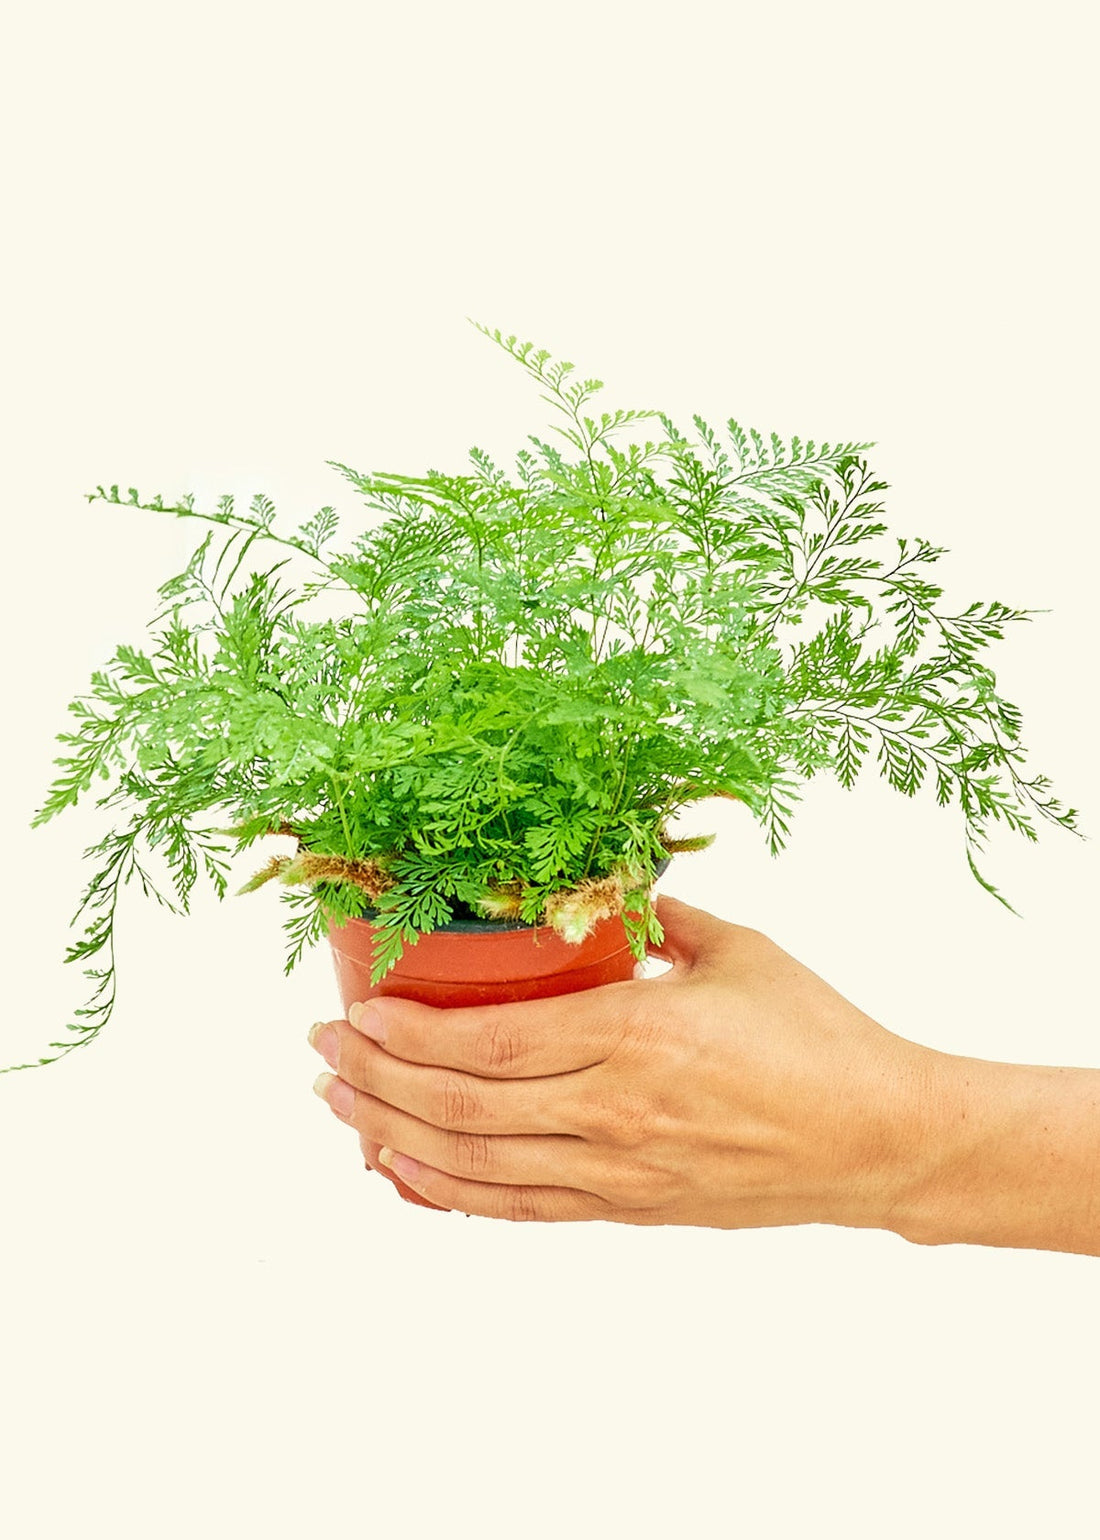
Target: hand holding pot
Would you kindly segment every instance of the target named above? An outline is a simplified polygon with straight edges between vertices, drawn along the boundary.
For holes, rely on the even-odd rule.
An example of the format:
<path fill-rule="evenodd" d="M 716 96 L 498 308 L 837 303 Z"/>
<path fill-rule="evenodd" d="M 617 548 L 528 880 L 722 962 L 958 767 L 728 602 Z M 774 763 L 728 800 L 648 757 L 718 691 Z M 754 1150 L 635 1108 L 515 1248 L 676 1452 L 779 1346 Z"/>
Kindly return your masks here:
<path fill-rule="evenodd" d="M 893 1035 L 762 935 L 662 895 L 656 903 L 666 940 L 652 950 L 673 965 L 659 977 L 614 983 L 557 998 L 477 1008 L 438 1009 L 391 996 L 370 1001 L 310 1035 L 338 1073 L 321 1077 L 316 1088 L 356 1131 L 367 1159 L 390 1169 L 414 1198 L 444 1208 L 512 1220 L 588 1220 L 733 1228 L 815 1223 L 891 1229 L 911 1240 L 1034 1246 L 1100 1254 L 1100 1208 L 1089 1202 L 1100 1178 L 1100 1071 L 1000 1064 L 948 1055 Z"/>
<path fill-rule="evenodd" d="M 652 951 L 673 963 L 665 974 L 522 1004 L 443 1010 L 388 996 L 351 1009 L 352 1022 L 329 1022 L 338 1079 L 324 1076 L 317 1089 L 357 1132 L 367 1159 L 385 1164 L 414 1192 L 438 1206 L 498 1218 L 555 1220 L 603 1219 L 638 1224 L 680 1224 L 729 1228 L 815 1222 L 882 1227 L 914 1178 L 913 1155 L 927 1104 L 931 1053 L 884 1030 L 763 936 L 663 896 L 657 902 L 666 940 Z"/>

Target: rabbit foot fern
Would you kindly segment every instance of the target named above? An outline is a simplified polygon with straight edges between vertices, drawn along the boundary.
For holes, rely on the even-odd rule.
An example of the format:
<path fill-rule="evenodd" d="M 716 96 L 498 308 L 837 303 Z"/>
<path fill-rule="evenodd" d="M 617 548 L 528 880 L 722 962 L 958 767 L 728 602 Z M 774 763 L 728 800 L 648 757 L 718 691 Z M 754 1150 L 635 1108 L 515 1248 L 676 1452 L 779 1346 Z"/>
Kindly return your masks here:
<path fill-rule="evenodd" d="M 448 922 L 456 906 L 580 936 L 602 915 L 621 911 L 636 956 L 659 934 L 648 888 L 661 859 L 700 841 L 661 841 L 665 822 L 686 806 L 715 795 L 738 800 L 779 852 L 802 784 L 823 771 L 849 789 L 872 766 L 903 796 L 929 795 L 960 813 L 970 871 L 998 899 L 974 860 L 997 823 L 1034 840 L 1040 819 L 1075 830 L 1075 817 L 1024 764 L 1020 711 L 1001 695 L 984 650 L 1030 612 L 993 601 L 946 603 L 932 568 L 946 552 L 925 539 L 889 535 L 866 442 L 826 443 L 763 434 L 729 417 L 721 434 L 696 414 L 691 439 L 660 411 L 585 412 L 602 381 L 572 377 L 573 364 L 473 322 L 529 374 L 560 419 L 558 447 L 531 435 L 511 474 L 473 447 L 465 474 L 362 473 L 331 460 L 369 510 L 341 540 L 338 513 L 326 505 L 295 529 L 276 529 L 274 504 L 260 492 L 243 508 L 228 493 L 210 510 L 99 485 L 87 498 L 206 523 L 207 531 L 182 572 L 162 584 L 146 650 L 123 644 L 70 707 L 76 719 L 37 825 L 109 781 L 97 805 L 123 808 L 116 827 L 86 853 L 95 868 L 76 916 L 87 927 L 67 958 L 101 961 L 67 1051 L 93 1038 L 113 1010 L 115 901 L 127 882 L 184 911 L 198 874 L 224 893 L 227 853 L 212 836 L 232 831 L 239 852 L 269 832 L 297 837 L 298 855 L 273 858 L 247 887 L 277 881 L 288 908 L 289 969 L 331 923 L 372 914 L 376 980 L 421 936 Z M 660 424 L 658 442 L 613 444 L 615 431 L 645 418 Z M 175 893 L 160 893 L 144 862 L 150 850 L 167 862 Z"/>

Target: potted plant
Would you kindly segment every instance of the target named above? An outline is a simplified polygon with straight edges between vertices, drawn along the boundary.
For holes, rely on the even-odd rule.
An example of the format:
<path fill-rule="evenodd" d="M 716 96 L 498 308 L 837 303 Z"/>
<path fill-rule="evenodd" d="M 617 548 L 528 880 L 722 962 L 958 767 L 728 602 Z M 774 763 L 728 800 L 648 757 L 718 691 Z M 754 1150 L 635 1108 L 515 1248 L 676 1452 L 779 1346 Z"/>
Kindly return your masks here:
<path fill-rule="evenodd" d="M 653 881 L 669 856 L 710 842 L 671 837 L 672 816 L 701 798 L 734 797 L 759 821 L 773 853 L 782 847 L 800 785 L 825 770 L 850 788 L 867 758 L 907 797 L 922 787 L 961 810 L 971 871 L 993 893 L 975 859 L 993 822 L 1035 839 L 1038 818 L 1075 827 L 1043 776 L 1024 776 L 1019 711 L 999 694 L 984 651 L 1021 612 L 992 600 L 945 608 L 929 570 L 945 552 L 922 539 L 888 536 L 865 443 L 786 442 L 728 420 L 723 438 L 698 416 L 690 439 L 659 411 L 584 412 L 601 380 L 570 380 L 572 365 L 473 322 L 521 364 L 563 418 L 568 451 L 532 436 L 508 476 L 478 447 L 465 474 L 365 474 L 329 461 L 366 502 L 368 521 L 339 542 L 337 513 L 326 505 L 293 533 L 277 530 L 271 500 L 256 493 L 246 513 L 226 494 L 213 512 L 129 491 L 128 503 L 210 525 L 184 570 L 164 584 L 145 649 L 123 644 L 70 708 L 77 718 L 36 825 L 109 783 L 96 804 L 115 812 L 114 827 L 86 853 L 93 870 L 75 919 L 85 927 L 66 960 L 91 963 L 92 994 L 49 1063 L 93 1039 L 115 1002 L 114 923 L 121 889 L 131 881 L 180 912 L 202 874 L 224 895 L 231 857 L 273 834 L 291 840 L 241 890 L 275 884 L 287 906 L 288 972 L 308 946 L 327 935 L 335 951 L 344 1009 L 373 991 L 397 990 L 437 1004 L 529 997 L 629 976 L 660 932 L 652 902 Z M 615 447 L 613 433 L 644 418 L 660 419 L 661 440 Z M 89 501 L 123 502 L 116 485 L 88 494 Z"/>

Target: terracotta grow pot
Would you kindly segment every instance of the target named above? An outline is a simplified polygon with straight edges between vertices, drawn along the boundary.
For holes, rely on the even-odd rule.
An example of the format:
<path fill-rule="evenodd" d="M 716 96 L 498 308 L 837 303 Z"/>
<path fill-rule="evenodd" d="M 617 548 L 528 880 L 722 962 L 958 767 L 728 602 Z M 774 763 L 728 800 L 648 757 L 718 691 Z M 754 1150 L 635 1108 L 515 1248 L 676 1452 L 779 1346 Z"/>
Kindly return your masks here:
<path fill-rule="evenodd" d="M 370 983 L 373 925 L 366 919 L 351 919 L 342 927 L 330 923 L 328 932 L 345 1016 L 352 1003 L 381 995 L 394 995 L 436 1007 L 450 1008 L 505 1003 L 560 995 L 634 977 L 640 966 L 631 953 L 621 915 L 599 921 L 585 941 L 568 943 L 549 927 L 497 921 L 455 920 L 417 941 L 377 986 Z M 407 1187 L 394 1174 L 387 1173 L 405 1199 L 423 1206 L 438 1208 Z"/>

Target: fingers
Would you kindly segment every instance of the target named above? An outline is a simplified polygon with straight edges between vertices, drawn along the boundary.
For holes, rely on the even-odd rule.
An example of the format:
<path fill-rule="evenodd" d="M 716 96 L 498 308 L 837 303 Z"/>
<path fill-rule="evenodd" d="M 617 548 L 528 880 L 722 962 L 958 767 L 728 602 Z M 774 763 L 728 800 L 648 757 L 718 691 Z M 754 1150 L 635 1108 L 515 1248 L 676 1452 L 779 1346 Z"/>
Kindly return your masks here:
<path fill-rule="evenodd" d="M 331 1068 L 353 1087 L 438 1127 L 483 1134 L 581 1134 L 586 1126 L 579 1104 L 583 1071 L 575 1073 L 575 1087 L 569 1073 L 546 1078 L 489 1079 L 446 1067 L 414 1063 L 395 1056 L 357 1031 L 345 1021 L 325 1023 L 321 1030 L 335 1035 L 335 1051 L 326 1056 Z M 576 1097 L 577 1111 L 569 1115 Z"/>
<path fill-rule="evenodd" d="M 570 1136 L 493 1136 L 435 1127 L 400 1109 L 387 1104 L 328 1074 L 319 1078 L 316 1089 L 340 1118 L 373 1143 L 403 1150 L 448 1173 L 471 1180 L 513 1184 L 562 1184 L 596 1191 L 614 1178 L 608 1174 L 606 1157 L 582 1138 Z"/>
<path fill-rule="evenodd" d="M 422 1202 L 472 1215 L 518 1221 L 570 1221 L 622 1219 L 646 1222 L 641 1212 L 636 1216 L 622 1214 L 606 1201 L 593 1193 L 555 1186 L 521 1185 L 501 1186 L 454 1176 L 384 1146 L 380 1152 L 382 1168 L 391 1167 Z"/>
<path fill-rule="evenodd" d="M 635 992 L 645 981 L 622 981 L 564 996 L 483 1007 L 439 1009 L 390 995 L 351 1005 L 348 1021 L 358 1032 L 384 1044 L 387 1053 L 410 1063 L 438 1065 L 493 1079 L 515 1079 L 559 1074 L 604 1062 L 624 1035 L 624 1023 L 635 1004 Z"/>
<path fill-rule="evenodd" d="M 434 1209 L 440 1207 L 405 1184 L 390 1167 L 380 1163 L 379 1156 L 382 1146 L 360 1135 L 360 1148 L 364 1156 L 366 1169 L 376 1172 L 387 1179 L 403 1200 L 409 1203 Z"/>
<path fill-rule="evenodd" d="M 672 962 L 675 968 L 690 969 L 703 961 L 726 941 L 733 927 L 716 916 L 668 895 L 658 894 L 653 905 L 664 933 L 662 942 L 648 944 L 649 953 Z"/>

